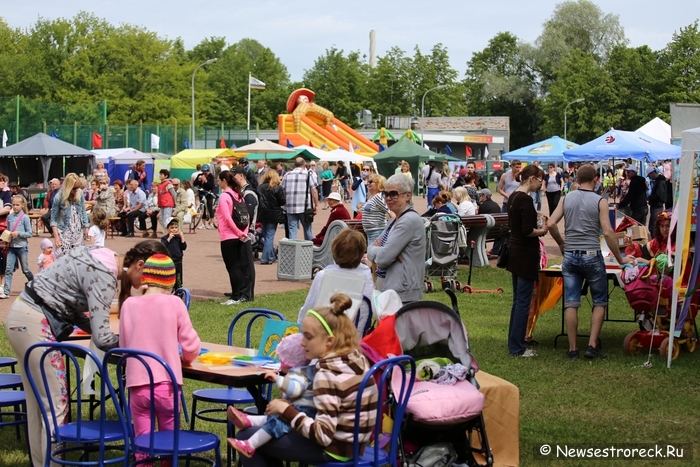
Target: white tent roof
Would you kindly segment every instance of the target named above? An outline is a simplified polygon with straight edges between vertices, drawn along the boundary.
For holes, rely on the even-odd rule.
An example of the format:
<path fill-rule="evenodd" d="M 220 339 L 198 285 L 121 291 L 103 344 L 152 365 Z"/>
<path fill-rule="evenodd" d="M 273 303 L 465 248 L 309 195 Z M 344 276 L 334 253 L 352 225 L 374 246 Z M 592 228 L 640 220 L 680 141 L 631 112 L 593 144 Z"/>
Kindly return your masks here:
<path fill-rule="evenodd" d="M 147 163 L 152 163 L 154 156 L 131 148 L 115 148 L 111 149 L 106 149 L 92 150 L 96 155 L 96 161 L 107 162 L 111 159 L 123 164 L 128 163 L 134 163 L 139 160 L 143 160 Z"/>
<path fill-rule="evenodd" d="M 294 146 L 294 150 L 304 149 L 309 152 L 315 156 L 320 160 L 325 161 L 329 160 L 328 157 L 329 152 L 321 149 L 306 145 Z"/>
<path fill-rule="evenodd" d="M 638 129 L 636 131 L 644 134 L 657 140 L 667 143 L 671 143 L 671 125 L 656 117 Z"/>

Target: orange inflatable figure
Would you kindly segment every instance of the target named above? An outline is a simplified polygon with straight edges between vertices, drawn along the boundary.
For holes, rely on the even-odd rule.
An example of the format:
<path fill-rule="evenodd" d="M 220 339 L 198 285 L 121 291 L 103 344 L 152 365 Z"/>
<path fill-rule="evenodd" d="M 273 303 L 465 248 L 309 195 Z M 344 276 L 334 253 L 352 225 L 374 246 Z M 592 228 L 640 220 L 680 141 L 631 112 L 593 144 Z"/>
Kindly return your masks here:
<path fill-rule="evenodd" d="M 332 112 L 312 102 L 315 97 L 315 93 L 307 88 L 301 88 L 292 92 L 289 97 L 287 103 L 287 111 L 293 115 L 294 123 L 294 132 L 301 132 L 301 117 L 309 113 L 314 114 L 324 121 L 324 126 L 332 125 L 333 114 Z"/>

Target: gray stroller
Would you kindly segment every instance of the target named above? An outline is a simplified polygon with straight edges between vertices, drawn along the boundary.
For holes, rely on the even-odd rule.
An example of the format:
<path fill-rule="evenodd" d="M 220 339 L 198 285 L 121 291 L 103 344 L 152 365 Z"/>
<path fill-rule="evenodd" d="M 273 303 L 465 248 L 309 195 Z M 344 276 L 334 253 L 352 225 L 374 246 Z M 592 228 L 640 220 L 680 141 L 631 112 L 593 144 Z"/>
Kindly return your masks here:
<path fill-rule="evenodd" d="M 436 289 L 430 278 L 439 278 L 441 284 L 449 284 L 456 280 L 459 257 L 459 238 L 461 223 L 461 218 L 456 214 L 439 213 L 432 216 L 427 223 L 426 230 L 427 239 L 425 280 L 425 291 L 430 292 Z"/>

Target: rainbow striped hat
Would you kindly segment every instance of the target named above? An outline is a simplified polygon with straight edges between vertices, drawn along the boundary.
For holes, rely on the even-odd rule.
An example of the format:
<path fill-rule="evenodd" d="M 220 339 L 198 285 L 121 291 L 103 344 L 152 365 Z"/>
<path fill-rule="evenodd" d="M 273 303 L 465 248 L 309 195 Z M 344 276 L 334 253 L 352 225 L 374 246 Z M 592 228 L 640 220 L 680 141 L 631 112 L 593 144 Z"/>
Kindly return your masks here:
<path fill-rule="evenodd" d="M 176 276 L 175 266 L 172 260 L 169 256 L 162 254 L 154 254 L 145 261 L 142 276 L 142 285 L 146 285 L 158 287 L 166 289 L 172 289 L 175 284 Z"/>

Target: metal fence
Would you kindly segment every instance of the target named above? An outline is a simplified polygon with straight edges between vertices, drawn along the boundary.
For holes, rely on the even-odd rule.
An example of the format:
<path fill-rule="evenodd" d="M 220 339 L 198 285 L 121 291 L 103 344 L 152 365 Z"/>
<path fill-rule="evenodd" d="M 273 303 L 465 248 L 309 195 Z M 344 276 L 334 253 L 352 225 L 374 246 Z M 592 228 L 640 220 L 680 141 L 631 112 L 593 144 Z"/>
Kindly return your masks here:
<path fill-rule="evenodd" d="M 75 105 L 62 105 L 15 97 L 0 97 L 0 134 L 4 129 L 8 138 L 7 142 L 8 146 L 41 132 L 86 149 L 98 149 L 93 146 L 93 133 L 102 136 L 102 149 L 129 147 L 145 152 L 157 152 L 173 155 L 186 148 L 197 149 L 208 149 L 220 147 L 222 142 L 228 147 L 246 145 L 250 140 L 251 133 L 243 126 L 196 126 L 195 145 L 192 145 L 189 122 L 179 126 L 174 118 L 175 123 L 166 125 L 140 122 L 127 125 L 110 125 L 107 118 L 108 114 L 106 101 L 93 104 Z M 151 134 L 160 137 L 158 148 L 151 147 Z"/>

